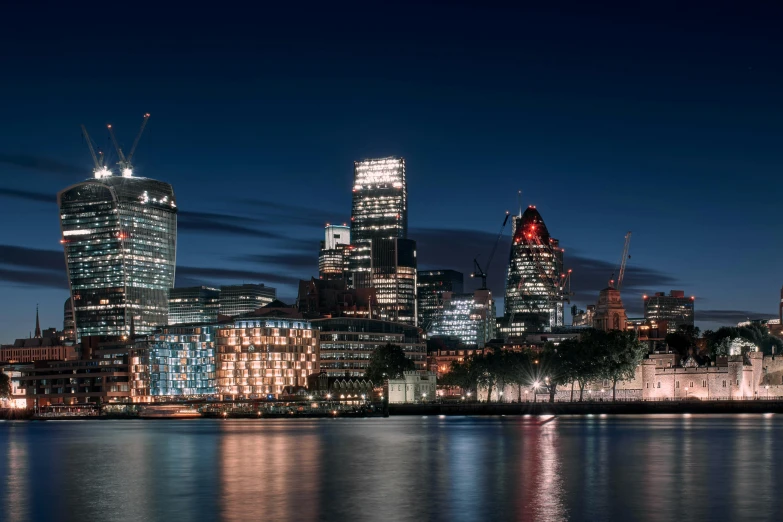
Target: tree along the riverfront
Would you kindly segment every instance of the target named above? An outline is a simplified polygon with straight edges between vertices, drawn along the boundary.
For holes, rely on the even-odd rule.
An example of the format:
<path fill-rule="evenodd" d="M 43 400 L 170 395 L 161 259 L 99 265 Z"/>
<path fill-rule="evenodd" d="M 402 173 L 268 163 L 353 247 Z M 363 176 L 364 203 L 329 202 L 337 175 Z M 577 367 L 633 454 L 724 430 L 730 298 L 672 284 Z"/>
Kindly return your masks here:
<path fill-rule="evenodd" d="M 783 353 L 783 341 L 780 339 L 770 334 L 766 326 L 759 324 L 752 323 L 748 325 L 739 327 L 722 327 L 715 331 L 708 330 L 704 332 L 703 336 L 706 342 L 706 347 L 709 354 L 713 357 L 729 355 L 726 349 L 731 340 L 739 338 L 748 341 L 759 348 L 766 355 L 779 354 Z"/>
<path fill-rule="evenodd" d="M 0 398 L 7 399 L 11 397 L 11 386 L 10 377 L 4 372 L 0 369 Z"/>
<path fill-rule="evenodd" d="M 371 355 L 369 364 L 365 372 L 365 377 L 369 380 L 375 383 L 381 383 L 388 379 L 393 379 L 402 378 L 405 371 L 411 371 L 415 370 L 415 365 L 413 361 L 407 358 L 403 350 L 400 346 L 389 343 L 376 349 Z"/>
<path fill-rule="evenodd" d="M 495 389 L 504 390 L 507 384 L 518 386 L 517 400 L 522 401 L 522 387 L 531 387 L 536 391 L 543 389 L 549 396 L 549 401 L 554 402 L 559 387 L 572 384 L 571 397 L 573 401 L 573 386 L 576 382 L 579 387 L 579 401 L 583 400 L 585 387 L 591 382 L 601 379 L 612 381 L 613 400 L 616 400 L 616 386 L 619 381 L 633 379 L 636 368 L 644 357 L 646 349 L 633 332 L 587 330 L 577 338 L 564 340 L 558 346 L 551 342 L 545 344 L 540 352 L 529 350 L 517 351 L 496 351 L 489 349 L 461 362 L 453 361 L 449 370 L 441 379 L 442 385 L 455 386 L 469 390 L 482 388 L 487 390 L 487 402 L 491 401 L 492 393 Z"/>

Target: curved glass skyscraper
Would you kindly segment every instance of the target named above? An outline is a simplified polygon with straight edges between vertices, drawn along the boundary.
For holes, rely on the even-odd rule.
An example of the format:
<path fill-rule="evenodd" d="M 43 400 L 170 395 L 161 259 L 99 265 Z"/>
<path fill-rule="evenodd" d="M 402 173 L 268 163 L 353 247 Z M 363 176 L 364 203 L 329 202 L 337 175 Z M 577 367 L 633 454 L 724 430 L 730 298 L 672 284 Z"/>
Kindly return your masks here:
<path fill-rule="evenodd" d="M 169 288 L 174 287 L 177 226 L 175 200 L 172 186 L 164 182 L 138 177 L 109 176 L 89 180 L 66 188 L 58 194 L 62 235 L 78 339 L 87 336 L 121 336 L 130 334 L 132 324 L 138 334 L 152 333 L 156 326 L 167 325 Z"/>
<path fill-rule="evenodd" d="M 510 323 L 525 323 L 525 330 L 558 326 L 563 326 L 563 302 L 559 297 L 559 286 L 563 271 L 563 252 L 557 240 L 551 237 L 541 216 L 534 206 L 529 206 L 522 215 L 514 218 L 513 227 L 513 237 L 509 261 L 505 300 L 505 319 L 512 332 L 515 327 Z"/>

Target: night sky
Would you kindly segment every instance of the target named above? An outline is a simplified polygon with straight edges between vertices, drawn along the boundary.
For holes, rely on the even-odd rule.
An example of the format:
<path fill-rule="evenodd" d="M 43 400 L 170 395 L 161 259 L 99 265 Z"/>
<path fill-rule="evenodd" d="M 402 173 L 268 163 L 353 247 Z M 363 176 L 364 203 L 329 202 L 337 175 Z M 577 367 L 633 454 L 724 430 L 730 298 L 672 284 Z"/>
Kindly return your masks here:
<path fill-rule="evenodd" d="M 593 302 L 619 262 L 626 230 L 634 231 L 623 297 L 631 317 L 641 316 L 641 294 L 678 288 L 696 297 L 697 323 L 704 328 L 775 314 L 781 285 L 780 179 L 783 168 L 783 10 L 777 2 L 757 2 L 752 12 L 738 3 L 656 2 L 595 5 L 592 1 L 533 8 L 506 8 L 502 2 L 410 2 L 256 3 L 254 11 L 217 2 L 210 11 L 140 3 L 100 3 L 89 9 L 18 2 L 4 7 L 0 24 L 0 293 L 0 342 L 26 336 L 34 326 L 35 303 L 40 303 L 42 326 L 62 326 L 62 306 L 68 296 L 55 196 L 60 189 L 90 177 L 92 164 L 78 125 L 85 124 L 103 150 L 110 150 L 105 124 L 114 123 L 119 140 L 129 148 L 146 111 L 152 115 L 134 161 L 136 174 L 172 183 L 180 210 L 176 285 L 262 282 L 278 288 L 281 299 L 293 302 L 296 280 L 317 275 L 317 254 L 325 223 L 350 220 L 353 160 L 394 155 L 407 158 L 410 238 L 418 240 L 420 268 L 453 268 L 469 274 L 475 256 L 486 262 L 506 210 L 517 211 L 517 190 L 523 190 L 523 205 L 536 204 L 552 235 L 561 241 L 580 307 Z M 490 287 L 502 298 L 510 232 L 508 228 L 490 270 Z"/>

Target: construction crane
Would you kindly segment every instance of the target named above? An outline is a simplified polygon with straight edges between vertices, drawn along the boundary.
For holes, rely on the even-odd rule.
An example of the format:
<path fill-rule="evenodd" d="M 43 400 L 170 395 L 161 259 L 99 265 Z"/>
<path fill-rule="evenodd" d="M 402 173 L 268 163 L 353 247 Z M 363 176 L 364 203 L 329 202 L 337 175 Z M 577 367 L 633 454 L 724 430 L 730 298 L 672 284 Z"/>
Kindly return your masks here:
<path fill-rule="evenodd" d="M 480 265 L 476 257 L 474 260 L 474 272 L 469 275 L 473 278 L 478 277 L 482 280 L 481 290 L 487 290 L 487 271 L 488 271 L 496 251 L 504 229 L 508 222 L 510 214 L 507 210 L 498 235 L 484 269 Z"/>
<path fill-rule="evenodd" d="M 94 164 L 94 176 L 98 179 L 111 176 L 111 171 L 105 166 L 103 153 L 100 151 L 96 154 L 90 137 L 85 126 L 81 125 L 82 134 L 86 142 Z"/>
<path fill-rule="evenodd" d="M 621 289 L 625 274 L 627 261 L 630 257 L 629 253 L 629 249 L 631 237 L 631 231 L 628 231 L 625 236 L 625 240 L 623 252 L 621 260 L 621 264 L 617 281 L 616 288 L 619 292 Z"/>
<path fill-rule="evenodd" d="M 133 171 L 131 161 L 145 128 L 150 115 L 149 113 L 145 113 L 141 127 L 133 143 L 131 150 L 127 157 L 124 154 L 115 136 L 112 125 L 108 124 L 107 126 L 110 136 L 118 155 L 120 170 L 123 177 L 132 177 Z"/>

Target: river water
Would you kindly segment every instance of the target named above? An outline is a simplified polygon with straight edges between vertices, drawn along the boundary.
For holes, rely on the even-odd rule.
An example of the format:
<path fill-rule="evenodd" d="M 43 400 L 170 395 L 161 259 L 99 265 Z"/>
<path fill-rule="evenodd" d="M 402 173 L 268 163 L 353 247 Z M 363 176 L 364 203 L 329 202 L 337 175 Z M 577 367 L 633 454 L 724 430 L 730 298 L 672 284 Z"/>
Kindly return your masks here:
<path fill-rule="evenodd" d="M 596 416 L 548 417 L 400 417 L 384 419 L 171 420 L 0 422 L 0 521 L 159 521 L 200 520 L 337 521 L 365 520 L 380 521 L 433 520 L 453 521 L 508 520 L 682 520 L 783 520 L 783 415 L 718 415 Z"/>

